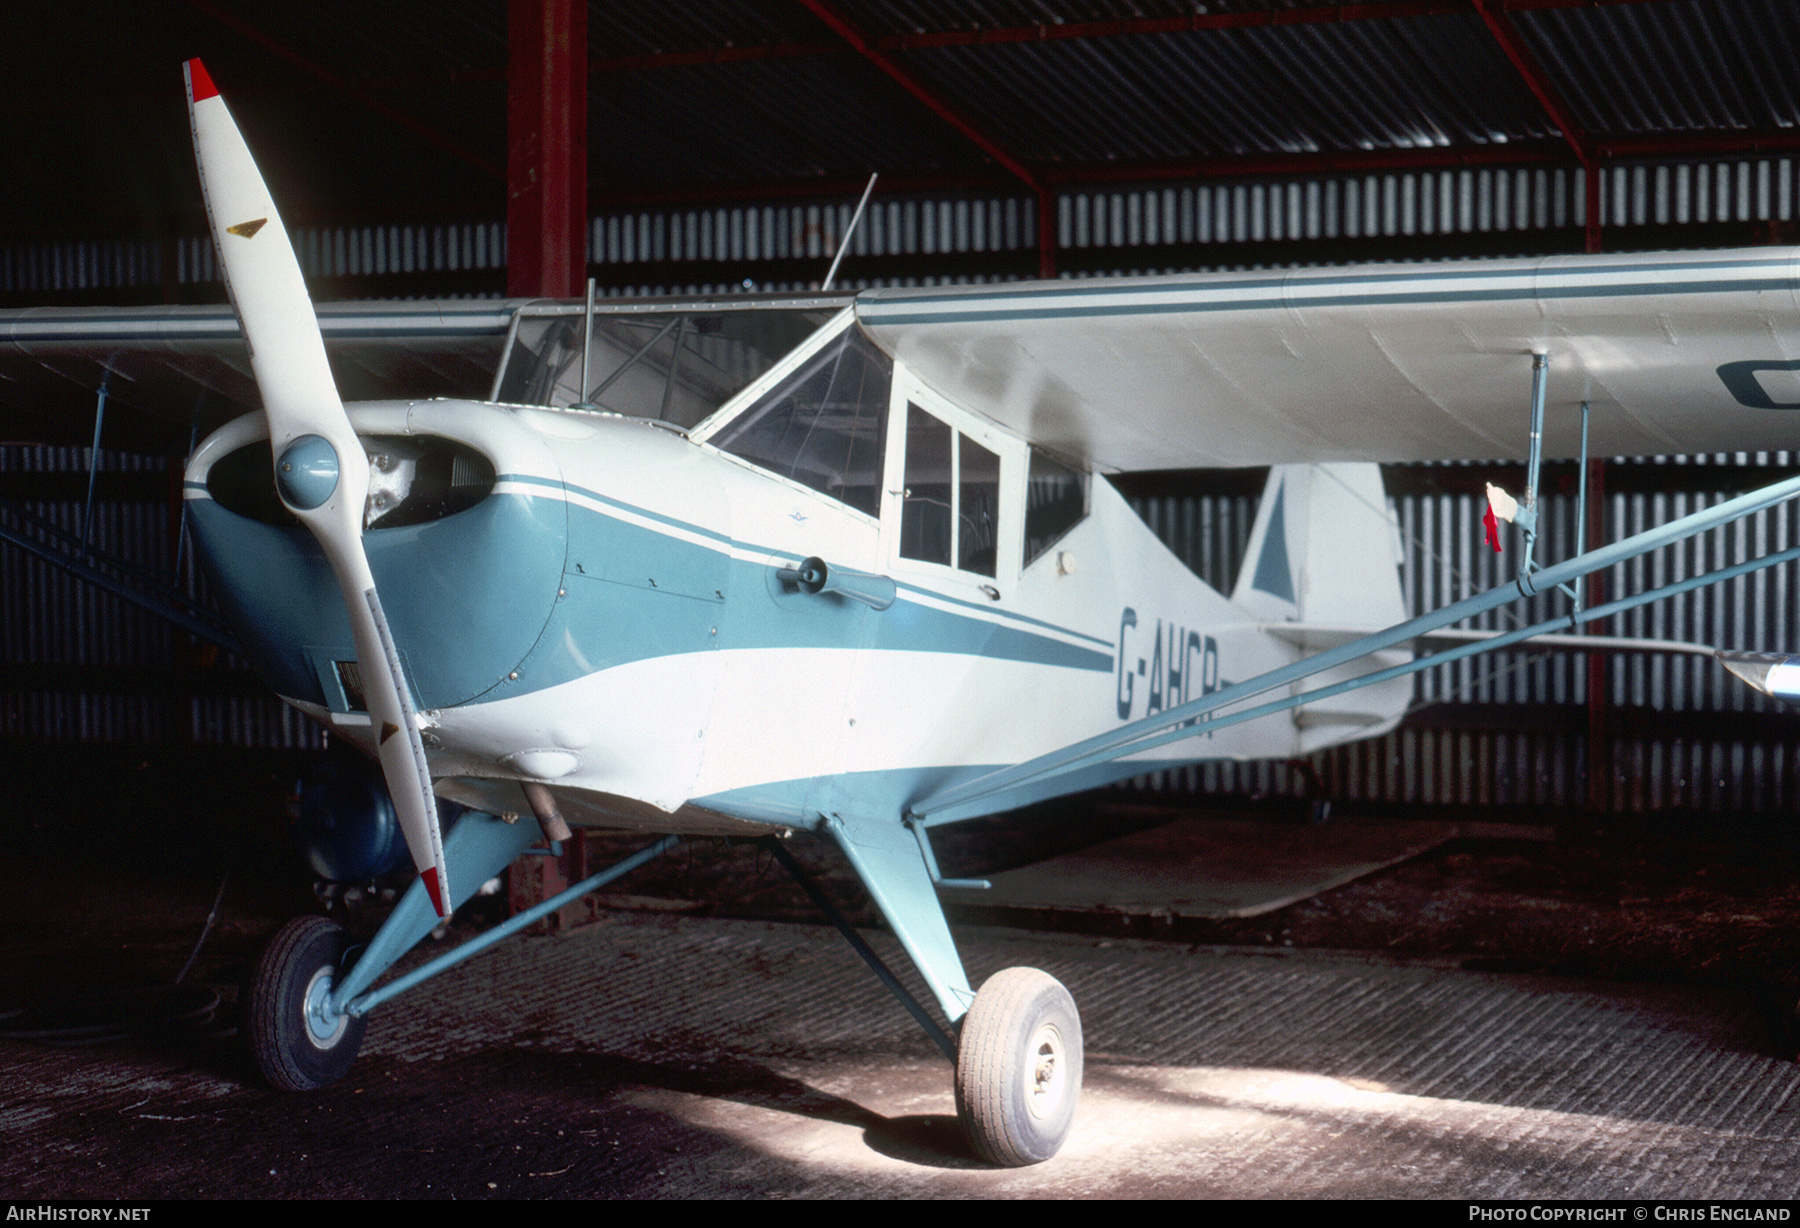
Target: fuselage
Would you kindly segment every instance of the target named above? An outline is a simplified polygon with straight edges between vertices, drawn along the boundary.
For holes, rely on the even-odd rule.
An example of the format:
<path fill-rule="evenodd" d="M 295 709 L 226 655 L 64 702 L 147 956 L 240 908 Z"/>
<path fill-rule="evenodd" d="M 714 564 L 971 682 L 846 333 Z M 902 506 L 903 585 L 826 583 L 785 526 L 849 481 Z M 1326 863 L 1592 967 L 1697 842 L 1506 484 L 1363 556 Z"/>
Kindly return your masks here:
<path fill-rule="evenodd" d="M 519 781 L 549 784 L 572 821 L 698 831 L 812 825 L 831 813 L 894 814 L 927 792 L 1117 727 L 1292 660 L 1296 650 L 1258 630 L 1255 618 L 1189 573 L 1104 480 L 1082 480 L 1077 510 L 1047 523 L 1033 507 L 1040 471 L 1027 443 L 957 410 L 894 366 L 879 393 L 876 451 L 847 465 L 863 477 L 820 476 L 817 442 L 796 446 L 809 468 L 797 478 L 774 470 L 768 438 L 746 445 L 758 403 L 806 373 L 796 361 L 692 431 L 613 412 L 437 400 L 352 405 L 350 415 L 378 470 L 401 453 L 443 471 L 426 512 L 409 516 L 404 480 L 363 538 L 423 720 L 427 753 L 439 794 L 489 811 L 524 810 Z M 370 724 L 359 703 L 349 629 L 325 560 L 305 530 L 222 496 L 214 467 L 265 437 L 259 415 L 226 426 L 195 452 L 186 483 L 195 536 L 252 661 L 282 699 L 366 748 Z M 1293 720 L 1274 716 L 1211 733 L 997 800 L 994 809 L 1193 759 L 1287 757 L 1299 746 Z M 883 609 L 836 592 L 812 593 L 780 576 L 807 558 L 893 580 L 895 600 Z"/>

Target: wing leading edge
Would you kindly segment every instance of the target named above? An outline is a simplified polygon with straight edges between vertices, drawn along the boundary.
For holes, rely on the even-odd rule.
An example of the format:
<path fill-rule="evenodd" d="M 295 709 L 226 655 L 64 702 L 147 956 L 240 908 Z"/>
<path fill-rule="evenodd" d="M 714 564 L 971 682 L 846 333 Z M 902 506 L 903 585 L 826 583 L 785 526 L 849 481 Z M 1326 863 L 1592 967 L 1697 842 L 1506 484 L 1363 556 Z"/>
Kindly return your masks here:
<path fill-rule="evenodd" d="M 1551 359 L 1545 456 L 1576 455 L 1581 401 L 1593 404 L 1591 456 L 1668 454 L 1792 448 L 1799 440 L 1800 372 L 1800 249 L 1766 249 L 1337 268 L 866 292 L 856 301 L 859 320 L 882 345 L 939 392 L 1040 443 L 1109 471 L 1349 460 L 1513 459 L 1525 456 L 1533 352 Z"/>

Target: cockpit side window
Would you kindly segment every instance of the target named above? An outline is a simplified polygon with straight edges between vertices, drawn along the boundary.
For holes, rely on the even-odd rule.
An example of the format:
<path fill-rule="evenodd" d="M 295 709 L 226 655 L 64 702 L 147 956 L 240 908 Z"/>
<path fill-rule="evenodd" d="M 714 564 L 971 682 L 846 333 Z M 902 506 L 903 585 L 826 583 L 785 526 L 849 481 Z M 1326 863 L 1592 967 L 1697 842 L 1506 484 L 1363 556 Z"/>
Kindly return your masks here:
<path fill-rule="evenodd" d="M 1000 456 L 919 406 L 908 402 L 899 548 L 900 557 L 949 567 L 990 578 L 996 577 L 1000 488 Z"/>
<path fill-rule="evenodd" d="M 952 563 L 954 510 L 952 454 L 955 435 L 952 428 L 915 404 L 908 404 L 904 482 L 899 552 L 905 558 L 948 566 Z"/>
<path fill-rule="evenodd" d="M 1026 535 L 1024 560 L 1027 567 L 1085 517 L 1087 509 L 1087 475 L 1033 447 L 1030 452 L 1025 530 Z"/>
<path fill-rule="evenodd" d="M 849 327 L 838 342 L 826 346 L 784 382 L 713 435 L 708 441 L 722 450 L 819 491 L 871 516 L 878 515 L 892 361 L 855 327 Z"/>
<path fill-rule="evenodd" d="M 996 576 L 997 554 L 997 523 L 1000 487 L 1000 461 L 998 455 L 965 435 L 959 435 L 958 566 L 962 570 L 992 578 Z"/>

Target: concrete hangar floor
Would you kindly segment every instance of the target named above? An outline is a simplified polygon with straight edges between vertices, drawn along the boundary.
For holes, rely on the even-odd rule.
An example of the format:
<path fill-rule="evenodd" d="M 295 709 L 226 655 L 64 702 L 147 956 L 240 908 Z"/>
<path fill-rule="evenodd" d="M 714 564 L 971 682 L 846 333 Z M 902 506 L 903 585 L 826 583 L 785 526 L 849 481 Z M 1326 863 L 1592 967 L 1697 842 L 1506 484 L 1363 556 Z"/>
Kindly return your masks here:
<path fill-rule="evenodd" d="M 1089 1069 L 1074 1136 L 1051 1163 L 1009 1172 L 981 1168 L 959 1141 L 946 1063 L 777 869 L 752 849 L 696 844 L 620 882 L 578 925 L 510 941 L 378 1009 L 351 1074 L 308 1096 L 258 1086 L 234 1033 L 235 988 L 259 942 L 286 918 L 319 906 L 280 839 L 280 762 L 239 758 L 197 770 L 141 760 L 78 764 L 0 830 L 0 1029 L 0 1185 L 14 1198 L 1142 1196 L 1787 1198 L 1800 1186 L 1800 1071 L 1792 1010 L 1800 966 L 1800 851 L 1750 819 L 1698 836 L 1699 819 L 1496 824 L 1491 816 L 1343 816 L 1315 829 L 1297 812 L 1179 814 L 1115 793 L 972 828 L 939 846 L 946 875 L 1032 867 L 953 916 L 972 979 L 1019 962 L 1044 967 L 1070 987 L 1083 1011 Z M 872 918 L 827 848 L 798 850 L 860 923 Z M 1206 888 L 1142 887 L 1134 866 L 1210 865 Z M 478 906 L 458 916 L 451 943 L 492 922 Z M 178 990 L 173 987 L 218 899 L 217 917 Z M 597 837 L 596 861 L 641 839 Z M 1058 875 L 1087 882 L 1087 898 L 1054 888 Z"/>

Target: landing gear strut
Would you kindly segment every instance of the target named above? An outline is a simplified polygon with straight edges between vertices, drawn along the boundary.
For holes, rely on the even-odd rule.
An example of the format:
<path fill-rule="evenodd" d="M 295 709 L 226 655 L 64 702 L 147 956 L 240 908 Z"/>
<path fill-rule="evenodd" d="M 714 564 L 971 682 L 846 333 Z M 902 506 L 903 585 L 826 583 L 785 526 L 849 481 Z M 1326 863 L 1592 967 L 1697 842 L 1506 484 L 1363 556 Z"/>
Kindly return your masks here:
<path fill-rule="evenodd" d="M 954 1042 L 879 958 L 776 838 L 764 844 L 847 938 L 858 953 L 955 1066 L 955 1091 L 958 1116 L 968 1142 L 979 1157 L 1001 1167 L 1022 1167 L 1052 1159 L 1069 1135 L 1082 1081 L 1084 1050 L 1079 1014 L 1070 993 L 1046 972 L 1017 966 L 995 973 L 971 999 L 923 861 L 898 856 L 886 863 L 890 870 L 918 869 L 923 887 L 911 910 L 895 907 L 891 897 L 882 904 L 885 914 L 898 931 L 910 923 L 916 944 L 908 949 L 916 968 L 930 980 L 936 971 L 941 984 L 952 973 L 958 987 L 938 998 L 951 1019 L 961 1018 L 959 1036 Z M 879 849 L 840 837 L 840 844 L 867 884 L 873 877 L 858 858 L 871 858 Z M 943 946 L 930 945 L 931 921 L 941 933 Z M 927 846 L 906 841 L 901 850 L 914 854 Z M 938 959 L 920 959 L 921 950 Z"/>

